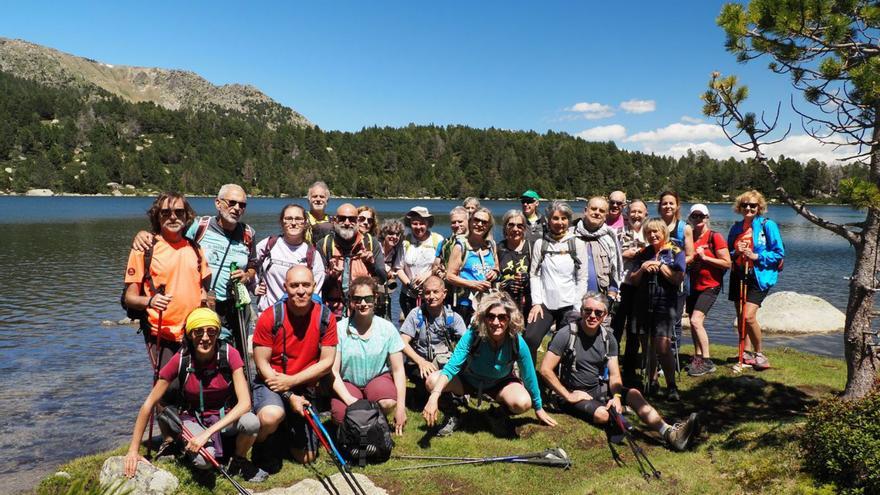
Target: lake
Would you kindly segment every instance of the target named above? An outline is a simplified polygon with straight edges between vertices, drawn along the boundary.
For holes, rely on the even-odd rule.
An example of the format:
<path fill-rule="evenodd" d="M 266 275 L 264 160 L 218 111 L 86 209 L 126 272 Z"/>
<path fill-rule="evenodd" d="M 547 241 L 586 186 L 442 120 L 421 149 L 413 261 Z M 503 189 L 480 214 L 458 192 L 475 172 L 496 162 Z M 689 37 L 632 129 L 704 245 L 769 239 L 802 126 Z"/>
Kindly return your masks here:
<path fill-rule="evenodd" d="M 132 234 L 149 226 L 145 214 L 152 198 L 78 197 L 0 197 L 4 233 L 0 240 L 0 379 L 3 396 L 0 406 L 0 484 L 5 492 L 27 489 L 65 460 L 119 446 L 127 441 L 139 406 L 149 390 L 152 375 L 140 336 L 131 327 L 101 327 L 100 322 L 125 317 L 118 301 Z M 780 224 L 787 252 L 785 268 L 774 291 L 789 290 L 820 296 L 843 311 L 855 253 L 844 240 L 804 220 L 787 207 L 772 206 L 769 215 Z M 458 203 L 444 200 L 354 200 L 355 205 L 368 204 L 377 209 L 380 219 L 404 214 L 411 206 L 424 205 L 436 216 L 435 230 L 448 235 L 448 211 Z M 305 200 L 250 198 L 244 220 L 256 228 L 258 240 L 278 231 L 278 211 L 290 201 L 305 205 Z M 843 357 L 842 334 L 804 337 L 767 336 L 767 347 L 787 346 L 819 354 Z M 707 319 L 710 341 L 734 345 L 738 341 L 732 326 L 735 312 L 723 294 Z M 816 213 L 837 222 L 863 221 L 864 214 L 846 207 L 816 206 Z M 713 229 L 725 234 L 737 217 L 728 204 L 710 205 Z M 517 201 L 485 201 L 498 220 L 507 209 L 520 207 Z M 198 214 L 214 214 L 213 199 L 197 198 L 191 200 Z M 571 203 L 576 213 L 583 211 L 584 202 Z M 328 211 L 333 211 L 341 200 L 333 200 Z"/>

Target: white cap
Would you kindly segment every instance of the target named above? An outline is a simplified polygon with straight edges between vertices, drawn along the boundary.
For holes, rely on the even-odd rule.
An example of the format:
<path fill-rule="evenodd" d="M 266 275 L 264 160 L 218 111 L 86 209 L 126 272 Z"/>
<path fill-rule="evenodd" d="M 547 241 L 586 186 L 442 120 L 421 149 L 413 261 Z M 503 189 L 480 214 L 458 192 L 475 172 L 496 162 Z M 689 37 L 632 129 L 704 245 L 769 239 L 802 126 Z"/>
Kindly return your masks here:
<path fill-rule="evenodd" d="M 701 203 L 699 203 L 691 206 L 690 210 L 689 215 L 695 213 L 695 212 L 699 212 L 708 217 L 709 215 L 709 211 L 706 205 Z"/>

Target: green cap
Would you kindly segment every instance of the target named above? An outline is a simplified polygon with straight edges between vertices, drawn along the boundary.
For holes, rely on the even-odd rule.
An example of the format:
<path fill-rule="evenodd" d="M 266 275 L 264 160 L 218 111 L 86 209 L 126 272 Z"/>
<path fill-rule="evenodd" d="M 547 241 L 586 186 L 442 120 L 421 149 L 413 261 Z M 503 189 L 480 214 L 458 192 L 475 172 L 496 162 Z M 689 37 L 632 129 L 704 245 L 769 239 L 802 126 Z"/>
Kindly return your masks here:
<path fill-rule="evenodd" d="M 521 198 L 528 198 L 533 199 L 537 201 L 541 200 L 540 196 L 533 190 L 528 190 L 523 193 L 522 192 Z"/>

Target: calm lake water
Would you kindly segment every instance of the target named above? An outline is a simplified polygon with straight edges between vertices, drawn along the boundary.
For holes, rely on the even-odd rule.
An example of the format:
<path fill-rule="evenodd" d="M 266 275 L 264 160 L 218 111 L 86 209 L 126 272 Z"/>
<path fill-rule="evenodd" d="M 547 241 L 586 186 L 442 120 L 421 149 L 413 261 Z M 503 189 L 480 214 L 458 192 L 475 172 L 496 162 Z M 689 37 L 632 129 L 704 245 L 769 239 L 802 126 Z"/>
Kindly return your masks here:
<path fill-rule="evenodd" d="M 32 197 L 0 197 L 4 235 L 0 239 L 0 356 L 0 453 L 0 491 L 9 492 L 29 488 L 61 463 L 72 458 L 120 446 L 127 441 L 138 407 L 150 388 L 151 374 L 142 339 L 131 327 L 101 327 L 100 322 L 125 317 L 118 303 L 124 267 L 133 233 L 149 226 L 144 213 L 153 200 L 149 198 Z M 787 207 L 773 206 L 769 215 L 780 223 L 787 252 L 785 270 L 775 291 L 790 290 L 822 297 L 843 311 L 845 307 L 848 287 L 846 278 L 852 270 L 854 253 L 845 241 L 807 222 Z M 415 204 L 425 206 L 438 217 L 435 230 L 448 235 L 448 211 L 457 203 L 443 200 L 355 200 L 354 204 L 369 204 L 378 210 L 380 218 L 400 216 Z M 767 347 L 787 346 L 823 355 L 843 357 L 842 334 L 804 337 L 766 337 Z M 258 240 L 278 230 L 277 215 L 282 206 L 292 200 L 250 198 L 245 221 L 256 227 Z M 735 344 L 733 305 L 722 296 L 706 320 L 712 342 Z M 727 205 L 710 205 L 712 228 L 725 234 L 737 217 Z M 864 215 L 847 207 L 816 207 L 816 213 L 838 222 L 862 221 Z M 520 207 L 515 201 L 486 201 L 498 220 L 507 209 Z M 214 213 L 213 199 L 195 198 L 194 207 L 201 215 Z M 584 202 L 573 202 L 574 211 L 582 212 Z M 331 211 L 341 202 L 335 199 L 330 206 Z"/>

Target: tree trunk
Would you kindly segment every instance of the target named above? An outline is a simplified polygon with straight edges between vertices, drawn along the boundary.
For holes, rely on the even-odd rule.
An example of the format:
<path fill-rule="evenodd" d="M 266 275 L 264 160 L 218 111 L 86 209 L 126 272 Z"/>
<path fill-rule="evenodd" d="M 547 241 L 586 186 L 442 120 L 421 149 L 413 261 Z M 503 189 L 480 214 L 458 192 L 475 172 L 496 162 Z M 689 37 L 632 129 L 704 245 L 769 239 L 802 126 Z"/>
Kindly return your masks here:
<path fill-rule="evenodd" d="M 870 332 L 875 293 L 873 288 L 876 284 L 875 279 L 875 258 L 878 247 L 878 234 L 880 234 L 880 211 L 874 208 L 870 208 L 867 215 L 861 243 L 856 246 L 856 260 L 850 284 L 849 300 L 847 305 L 844 341 L 845 358 L 847 365 L 847 381 L 843 397 L 849 399 L 864 397 L 870 390 L 874 383 L 878 368 L 877 353 L 869 345 L 873 340 L 872 336 L 865 332 Z"/>

